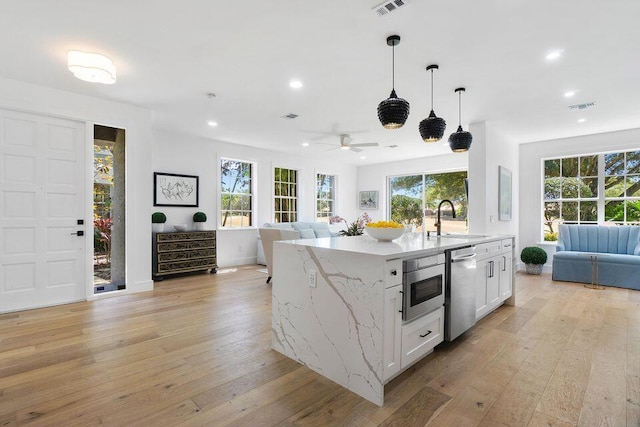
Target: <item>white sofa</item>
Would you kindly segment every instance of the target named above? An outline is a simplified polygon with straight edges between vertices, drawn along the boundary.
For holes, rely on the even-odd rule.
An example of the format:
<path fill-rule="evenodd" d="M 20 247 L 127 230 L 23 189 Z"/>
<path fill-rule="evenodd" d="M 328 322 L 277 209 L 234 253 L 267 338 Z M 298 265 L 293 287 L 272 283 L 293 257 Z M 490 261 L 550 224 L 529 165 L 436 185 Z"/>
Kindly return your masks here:
<path fill-rule="evenodd" d="M 300 239 L 326 237 L 335 237 L 340 235 L 339 231 L 344 228 L 344 224 L 330 224 L 323 222 L 308 222 L 298 221 L 300 222 L 278 223 L 265 223 L 262 228 L 274 228 L 299 231 Z M 258 234 L 257 251 L 257 264 L 267 265 L 260 237 Z"/>

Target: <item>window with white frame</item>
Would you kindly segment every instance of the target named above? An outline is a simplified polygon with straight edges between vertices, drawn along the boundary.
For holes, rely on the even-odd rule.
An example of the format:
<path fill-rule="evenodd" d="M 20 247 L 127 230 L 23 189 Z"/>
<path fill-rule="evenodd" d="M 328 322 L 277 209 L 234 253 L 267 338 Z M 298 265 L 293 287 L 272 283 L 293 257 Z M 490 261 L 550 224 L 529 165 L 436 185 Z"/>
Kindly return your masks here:
<path fill-rule="evenodd" d="M 329 222 L 329 218 L 335 215 L 336 181 L 336 175 L 322 174 L 318 173 L 316 179 L 316 221 L 323 222 Z"/>
<path fill-rule="evenodd" d="M 298 173 L 296 170 L 276 167 L 274 170 L 274 222 L 280 223 L 297 221 L 298 207 Z"/>
<path fill-rule="evenodd" d="M 633 151 L 629 152 L 604 154 L 604 185 L 605 189 L 604 208 L 605 221 L 611 221 L 619 224 L 636 225 L 640 225 L 640 151 Z"/>
<path fill-rule="evenodd" d="M 220 222 L 222 227 L 229 228 L 249 227 L 253 226 L 253 187 L 254 165 L 250 162 L 241 161 L 222 158 L 220 168 L 221 183 L 220 202 Z"/>
<path fill-rule="evenodd" d="M 544 240 L 551 241 L 557 240 L 558 223 L 579 224 L 602 224 L 606 222 L 640 225 L 640 151 L 629 151 L 627 152 L 608 153 L 549 159 L 544 160 L 543 228 L 544 232 Z"/>

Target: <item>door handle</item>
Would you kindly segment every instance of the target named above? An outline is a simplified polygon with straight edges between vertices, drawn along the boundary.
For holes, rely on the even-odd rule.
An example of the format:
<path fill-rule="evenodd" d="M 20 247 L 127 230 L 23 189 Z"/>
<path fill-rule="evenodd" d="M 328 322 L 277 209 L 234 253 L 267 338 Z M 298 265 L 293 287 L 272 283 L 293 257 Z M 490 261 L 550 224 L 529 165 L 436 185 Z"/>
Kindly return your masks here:
<path fill-rule="evenodd" d="M 490 270 L 489 277 L 492 278 L 494 274 L 494 261 L 489 261 L 489 266 Z"/>
<path fill-rule="evenodd" d="M 82 236 L 84 235 L 84 231 L 80 230 L 81 231 L 78 231 L 74 233 L 69 233 L 72 235 Z"/>
<path fill-rule="evenodd" d="M 427 336 L 433 332 L 430 330 L 428 330 L 426 334 L 422 335 L 421 333 L 420 337 L 423 338 Z"/>
<path fill-rule="evenodd" d="M 507 257 L 503 256 L 503 267 L 502 271 L 506 271 L 506 258 Z"/>

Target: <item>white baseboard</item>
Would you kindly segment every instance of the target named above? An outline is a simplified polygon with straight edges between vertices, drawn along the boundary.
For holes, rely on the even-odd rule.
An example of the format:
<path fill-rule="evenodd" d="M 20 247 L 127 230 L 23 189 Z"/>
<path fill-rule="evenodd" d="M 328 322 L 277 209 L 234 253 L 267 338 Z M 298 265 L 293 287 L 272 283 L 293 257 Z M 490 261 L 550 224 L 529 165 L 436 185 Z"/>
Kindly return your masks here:
<path fill-rule="evenodd" d="M 241 258 L 236 258 L 220 262 L 219 261 L 218 267 L 221 268 L 226 268 L 234 266 L 243 265 L 247 265 L 256 264 L 257 256 Z"/>

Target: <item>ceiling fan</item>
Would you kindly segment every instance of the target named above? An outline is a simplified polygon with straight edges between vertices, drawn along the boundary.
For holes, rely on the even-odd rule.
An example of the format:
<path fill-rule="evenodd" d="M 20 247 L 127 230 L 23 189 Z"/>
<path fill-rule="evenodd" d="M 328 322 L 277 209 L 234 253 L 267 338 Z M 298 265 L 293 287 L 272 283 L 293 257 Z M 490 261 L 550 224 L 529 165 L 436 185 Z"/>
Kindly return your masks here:
<path fill-rule="evenodd" d="M 352 138 L 347 134 L 340 134 L 340 143 L 339 147 L 332 148 L 334 149 L 350 150 L 354 152 L 361 152 L 361 147 L 374 147 L 380 145 L 374 142 L 372 143 L 362 143 L 352 144 Z M 326 145 L 330 145 L 335 146 L 335 144 L 323 144 Z"/>

